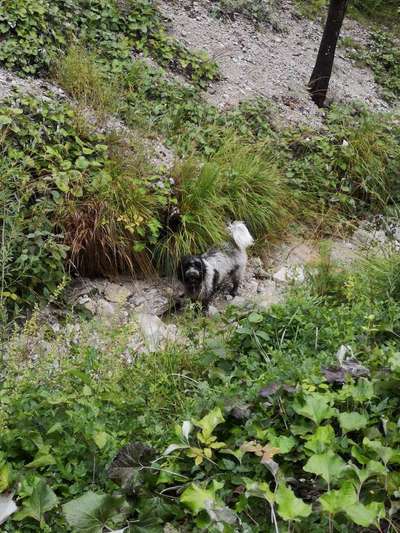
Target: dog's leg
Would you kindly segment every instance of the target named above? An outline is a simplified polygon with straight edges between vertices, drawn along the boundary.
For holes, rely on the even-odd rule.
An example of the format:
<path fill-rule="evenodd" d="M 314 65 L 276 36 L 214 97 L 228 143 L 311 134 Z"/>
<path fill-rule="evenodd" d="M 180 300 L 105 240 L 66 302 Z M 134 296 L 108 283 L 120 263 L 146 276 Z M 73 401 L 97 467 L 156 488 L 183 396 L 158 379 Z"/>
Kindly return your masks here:
<path fill-rule="evenodd" d="M 232 288 L 230 292 L 230 294 L 233 298 L 237 295 L 240 282 L 241 278 L 241 274 L 240 269 L 237 267 L 230 272 L 230 276 L 232 284 Z"/>

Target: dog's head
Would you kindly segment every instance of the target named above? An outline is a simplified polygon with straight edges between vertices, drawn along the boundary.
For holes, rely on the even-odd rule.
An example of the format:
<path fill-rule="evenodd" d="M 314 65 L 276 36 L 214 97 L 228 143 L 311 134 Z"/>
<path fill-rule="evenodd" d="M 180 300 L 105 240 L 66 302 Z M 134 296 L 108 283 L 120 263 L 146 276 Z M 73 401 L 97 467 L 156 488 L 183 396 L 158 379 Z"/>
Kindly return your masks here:
<path fill-rule="evenodd" d="M 206 272 L 206 268 L 203 259 L 199 256 L 194 256 L 190 255 L 182 258 L 177 272 L 178 278 L 185 286 L 188 293 L 194 295 L 199 292 L 202 283 L 205 277 Z"/>

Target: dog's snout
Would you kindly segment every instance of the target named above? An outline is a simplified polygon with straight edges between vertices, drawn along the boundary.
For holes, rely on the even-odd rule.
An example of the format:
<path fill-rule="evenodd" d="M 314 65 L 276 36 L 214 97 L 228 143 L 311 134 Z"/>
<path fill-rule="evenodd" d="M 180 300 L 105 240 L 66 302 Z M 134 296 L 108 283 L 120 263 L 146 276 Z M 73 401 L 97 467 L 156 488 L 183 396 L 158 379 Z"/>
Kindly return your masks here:
<path fill-rule="evenodd" d="M 196 269 L 193 266 L 186 271 L 185 276 L 188 279 L 199 279 L 200 277 L 200 272 Z"/>

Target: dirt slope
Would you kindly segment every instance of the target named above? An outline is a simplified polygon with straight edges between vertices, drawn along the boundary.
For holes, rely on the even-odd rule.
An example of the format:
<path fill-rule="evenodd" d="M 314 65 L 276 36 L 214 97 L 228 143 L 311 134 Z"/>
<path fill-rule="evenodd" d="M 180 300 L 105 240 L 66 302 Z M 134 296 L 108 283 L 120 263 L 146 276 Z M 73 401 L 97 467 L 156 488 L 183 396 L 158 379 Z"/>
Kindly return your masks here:
<path fill-rule="evenodd" d="M 319 123 L 321 113 L 311 101 L 305 88 L 314 64 L 322 32 L 321 23 L 298 17 L 292 2 L 283 0 L 274 15 L 283 31 L 278 32 L 269 25 L 265 24 L 257 31 L 254 25 L 238 15 L 233 21 L 217 19 L 210 15 L 210 1 L 195 2 L 188 0 L 173 2 L 169 0 L 159 0 L 159 6 L 163 14 L 170 22 L 170 32 L 187 44 L 190 48 L 206 50 L 219 64 L 223 80 L 211 86 L 206 95 L 207 100 L 221 107 L 233 105 L 246 98 L 258 96 L 262 96 L 274 101 L 281 110 L 283 120 L 292 122 L 307 121 L 310 125 Z M 344 50 L 339 49 L 336 58 L 329 97 L 337 101 L 361 100 L 377 110 L 387 108 L 385 103 L 379 96 L 371 70 L 357 68 L 353 62 L 345 57 Z M 351 36 L 360 42 L 367 40 L 367 32 L 355 22 L 347 20 L 342 35 Z"/>

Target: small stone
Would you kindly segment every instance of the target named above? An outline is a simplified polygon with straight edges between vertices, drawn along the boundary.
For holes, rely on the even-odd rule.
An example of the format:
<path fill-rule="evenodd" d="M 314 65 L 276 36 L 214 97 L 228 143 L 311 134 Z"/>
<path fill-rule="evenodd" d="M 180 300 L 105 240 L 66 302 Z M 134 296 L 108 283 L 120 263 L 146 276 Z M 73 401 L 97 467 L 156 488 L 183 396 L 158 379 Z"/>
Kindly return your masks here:
<path fill-rule="evenodd" d="M 109 302 L 116 303 L 121 305 L 126 303 L 127 299 L 132 295 L 132 291 L 125 286 L 114 283 L 108 283 L 104 290 L 104 296 Z"/>
<path fill-rule="evenodd" d="M 305 275 L 304 268 L 301 266 L 297 266 L 295 267 L 282 267 L 280 270 L 273 274 L 273 280 L 277 283 L 283 283 L 296 282 L 300 283 L 304 281 Z"/>
<path fill-rule="evenodd" d="M 114 317 L 116 313 L 116 310 L 114 305 L 106 300 L 102 299 L 101 299 L 97 301 L 95 310 L 95 314 L 100 318 L 104 319 L 108 319 Z"/>

